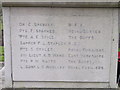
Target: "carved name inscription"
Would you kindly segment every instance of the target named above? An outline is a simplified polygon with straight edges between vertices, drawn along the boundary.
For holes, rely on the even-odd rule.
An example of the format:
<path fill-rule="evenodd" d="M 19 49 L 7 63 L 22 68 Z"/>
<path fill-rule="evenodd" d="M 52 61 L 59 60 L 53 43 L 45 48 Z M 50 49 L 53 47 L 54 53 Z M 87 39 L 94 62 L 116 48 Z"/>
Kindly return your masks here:
<path fill-rule="evenodd" d="M 12 59 L 13 67 L 12 65 L 13 73 L 13 77 L 14 81 L 83 81 L 87 81 L 91 82 L 92 81 L 108 82 L 109 78 L 109 65 L 110 61 L 111 39 L 111 34 L 112 30 L 110 26 L 112 26 L 112 20 L 108 18 L 110 17 L 90 16 L 85 14 L 83 17 L 81 14 L 82 10 L 80 13 L 75 13 L 81 10 L 80 9 L 76 9 L 76 11 L 66 9 L 63 10 L 65 11 L 61 11 L 61 9 L 55 9 L 55 11 L 52 9 L 44 9 L 44 10 L 39 8 L 39 9 L 35 10 L 36 14 L 32 15 L 28 15 L 26 11 L 24 16 L 20 15 L 19 13 L 22 13 L 22 9 L 17 11 L 15 8 L 15 10 L 19 14 L 14 14 L 10 17 L 15 20 L 12 21 L 11 33 L 12 47 Z M 51 13 L 49 15 L 49 12 L 54 12 L 53 14 Z M 68 10 L 68 14 L 66 13 L 67 11 Z M 59 12 L 59 14 L 56 13 Z"/>

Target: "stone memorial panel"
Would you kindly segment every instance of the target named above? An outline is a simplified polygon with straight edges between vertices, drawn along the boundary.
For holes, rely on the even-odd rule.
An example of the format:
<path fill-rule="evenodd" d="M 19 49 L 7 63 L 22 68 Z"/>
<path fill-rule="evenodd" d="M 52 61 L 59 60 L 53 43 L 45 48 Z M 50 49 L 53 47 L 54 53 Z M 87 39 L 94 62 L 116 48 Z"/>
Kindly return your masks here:
<path fill-rule="evenodd" d="M 16 81 L 58 81 L 85 82 L 109 82 L 110 65 L 111 47 L 112 40 L 111 39 L 112 33 L 113 27 L 112 29 L 113 22 L 112 13 L 110 9 L 96 9 L 86 8 L 88 9 L 82 8 L 39 8 L 36 7 L 32 8 L 12 8 L 11 11 L 10 15 L 11 25 L 11 37 L 12 59 L 12 64 L 13 80 Z"/>

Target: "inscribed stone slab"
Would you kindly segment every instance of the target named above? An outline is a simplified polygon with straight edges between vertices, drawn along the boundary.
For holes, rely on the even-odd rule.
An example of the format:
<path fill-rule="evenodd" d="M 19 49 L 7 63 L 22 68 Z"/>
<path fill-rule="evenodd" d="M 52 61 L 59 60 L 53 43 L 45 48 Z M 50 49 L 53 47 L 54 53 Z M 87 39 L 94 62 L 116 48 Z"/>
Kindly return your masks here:
<path fill-rule="evenodd" d="M 109 74 L 111 47 L 112 25 L 112 11 L 108 9 L 80 8 L 39 8 L 36 7 L 32 8 L 12 8 L 11 11 L 11 20 L 10 18 L 11 24 L 11 38 L 12 44 L 11 42 L 12 48 L 12 62 L 13 80 L 16 81 L 60 81 L 83 82 L 108 82 L 109 80 Z"/>

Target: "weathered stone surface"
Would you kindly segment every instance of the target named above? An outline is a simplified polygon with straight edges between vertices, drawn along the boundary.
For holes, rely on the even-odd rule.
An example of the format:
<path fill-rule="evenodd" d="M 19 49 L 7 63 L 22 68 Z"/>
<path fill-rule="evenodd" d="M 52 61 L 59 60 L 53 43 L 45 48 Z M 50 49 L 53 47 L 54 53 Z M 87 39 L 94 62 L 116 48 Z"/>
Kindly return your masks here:
<path fill-rule="evenodd" d="M 6 60 L 6 78 L 5 87 L 8 88 L 12 87 L 17 88 L 49 88 L 117 88 L 116 79 L 117 55 L 118 35 L 117 37 L 118 31 L 118 8 L 73 8 L 77 3 L 61 2 L 63 3 L 53 1 L 51 5 L 49 1 L 47 4 L 51 6 L 51 7 L 42 8 L 40 7 L 5 7 L 3 11 L 4 11 L 5 40 L 5 47 L 6 54 L 5 52 Z M 88 3 L 95 7 L 105 3 L 95 2 L 96 6 L 94 6 L 92 1 L 92 3 Z M 58 5 L 62 7 L 62 8 L 53 8 L 54 5 Z M 74 5 L 72 8 L 63 8 L 66 4 L 70 7 Z M 116 7 L 116 2 L 112 2 L 108 5 L 114 4 Z M 4 2 L 3 7 L 6 4 L 10 2 Z M 78 4 L 83 4 L 80 1 Z M 28 4 L 31 5 L 32 1 Z M 16 4 L 17 2 L 11 4 Z M 42 3 L 36 4 L 38 5 Z M 35 1 L 34 4 L 35 6 Z"/>

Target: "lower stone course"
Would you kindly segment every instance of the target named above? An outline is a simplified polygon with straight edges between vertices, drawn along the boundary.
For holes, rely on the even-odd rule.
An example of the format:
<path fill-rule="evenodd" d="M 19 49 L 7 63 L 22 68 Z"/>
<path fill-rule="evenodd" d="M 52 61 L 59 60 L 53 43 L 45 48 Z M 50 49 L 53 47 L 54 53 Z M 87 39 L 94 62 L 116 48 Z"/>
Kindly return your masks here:
<path fill-rule="evenodd" d="M 120 90 L 120 88 L 115 89 L 117 88 L 112 89 L 108 88 L 101 88 L 103 89 L 99 88 L 91 89 L 92 88 L 82 89 L 75 89 L 71 88 L 65 89 L 26 89 L 20 88 L 22 89 L 18 88 L 20 89 L 16 88 L 12 88 L 14 89 L 1 89 L 4 90 Z"/>

